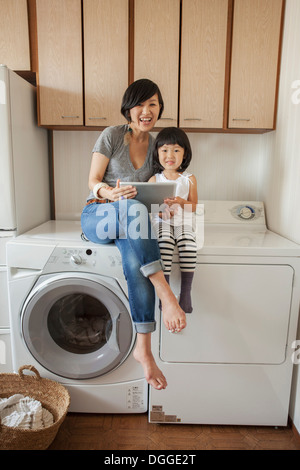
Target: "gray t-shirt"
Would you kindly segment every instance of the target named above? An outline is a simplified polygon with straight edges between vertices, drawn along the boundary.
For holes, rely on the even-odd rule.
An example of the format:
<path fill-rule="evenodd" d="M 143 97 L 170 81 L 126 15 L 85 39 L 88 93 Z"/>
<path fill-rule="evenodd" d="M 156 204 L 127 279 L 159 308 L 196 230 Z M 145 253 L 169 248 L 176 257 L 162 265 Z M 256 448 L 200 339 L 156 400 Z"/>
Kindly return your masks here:
<path fill-rule="evenodd" d="M 149 145 L 145 161 L 142 167 L 138 169 L 135 169 L 130 159 L 129 150 L 129 145 L 124 145 L 124 137 L 128 129 L 127 125 L 121 125 L 108 127 L 103 130 L 96 142 L 92 152 L 98 152 L 110 159 L 104 176 L 103 181 L 111 186 L 115 187 L 117 179 L 124 181 L 148 181 L 150 177 L 154 175 L 153 168 L 153 161 L 152 154 L 154 142 L 153 136 L 149 135 Z M 92 191 L 87 199 L 95 198 Z"/>

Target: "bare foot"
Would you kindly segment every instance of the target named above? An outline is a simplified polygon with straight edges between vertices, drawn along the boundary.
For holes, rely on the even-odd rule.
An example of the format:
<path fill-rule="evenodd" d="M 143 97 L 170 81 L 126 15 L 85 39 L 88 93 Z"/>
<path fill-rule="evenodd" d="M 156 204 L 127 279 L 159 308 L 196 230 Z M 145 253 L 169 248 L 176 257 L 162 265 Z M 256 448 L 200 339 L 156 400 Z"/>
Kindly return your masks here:
<path fill-rule="evenodd" d="M 148 383 L 154 388 L 158 390 L 165 389 L 167 385 L 167 381 L 162 372 L 158 367 L 155 361 L 151 351 L 147 347 L 144 347 L 144 339 L 148 342 L 147 334 L 138 334 L 137 337 L 138 338 L 137 345 L 133 353 L 135 359 L 142 365 L 144 372 L 145 377 Z M 146 337 L 141 341 L 139 341 L 139 337 Z"/>
<path fill-rule="evenodd" d="M 166 281 L 163 271 L 159 271 L 154 274 L 148 277 L 154 286 L 159 299 L 160 299 L 164 324 L 170 332 L 179 332 L 186 327 L 186 319 L 185 312 L 181 308 L 178 303 L 176 298 L 169 285 Z"/>
<path fill-rule="evenodd" d="M 164 323 L 167 329 L 172 333 L 179 332 L 186 327 L 186 316 L 184 312 L 179 305 L 175 297 L 174 296 L 174 300 L 170 302 L 170 301 L 162 302 L 162 314 Z"/>

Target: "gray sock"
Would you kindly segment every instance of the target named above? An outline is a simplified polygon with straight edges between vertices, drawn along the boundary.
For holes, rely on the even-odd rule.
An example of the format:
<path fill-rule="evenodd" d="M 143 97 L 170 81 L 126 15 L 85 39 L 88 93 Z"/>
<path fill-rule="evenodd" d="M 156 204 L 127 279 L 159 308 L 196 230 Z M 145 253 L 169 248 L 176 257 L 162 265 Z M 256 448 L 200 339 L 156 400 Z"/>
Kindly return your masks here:
<path fill-rule="evenodd" d="M 192 309 L 191 292 L 192 283 L 194 275 L 194 272 L 181 272 L 181 288 L 179 305 L 185 313 L 192 313 L 193 307 Z"/>

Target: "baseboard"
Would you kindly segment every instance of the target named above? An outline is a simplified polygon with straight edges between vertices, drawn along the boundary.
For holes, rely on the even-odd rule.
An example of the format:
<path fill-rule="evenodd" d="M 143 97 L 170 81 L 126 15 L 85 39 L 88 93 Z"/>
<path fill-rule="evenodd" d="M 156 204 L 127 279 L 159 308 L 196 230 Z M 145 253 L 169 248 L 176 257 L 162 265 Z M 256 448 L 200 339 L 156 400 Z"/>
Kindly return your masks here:
<path fill-rule="evenodd" d="M 293 422 L 291 418 L 289 416 L 288 423 L 292 430 L 294 436 L 298 443 L 300 444 L 300 434 Z"/>

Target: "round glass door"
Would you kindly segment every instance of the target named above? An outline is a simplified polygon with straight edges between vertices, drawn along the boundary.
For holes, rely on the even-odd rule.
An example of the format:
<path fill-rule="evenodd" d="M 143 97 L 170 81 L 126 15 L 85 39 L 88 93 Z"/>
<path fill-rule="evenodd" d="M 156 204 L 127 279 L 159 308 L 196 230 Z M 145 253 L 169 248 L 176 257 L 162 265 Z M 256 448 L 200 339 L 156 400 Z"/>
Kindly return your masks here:
<path fill-rule="evenodd" d="M 86 354 L 91 353 L 100 349 L 108 342 L 111 336 L 113 322 L 108 310 L 101 301 L 85 293 L 75 293 L 64 296 L 56 301 L 50 309 L 47 320 L 47 327 L 50 335 L 57 345 L 66 351 L 78 354 Z"/>
<path fill-rule="evenodd" d="M 131 316 L 125 304 L 127 300 L 119 287 L 113 291 L 113 287 L 91 274 L 87 279 L 73 273 L 68 275 L 42 276 L 37 284 L 28 297 L 22 309 L 21 320 L 23 338 L 31 354 L 41 365 L 54 374 L 67 378 L 83 379 L 95 377 L 105 374 L 113 370 L 123 362 L 131 350 L 134 337 Z"/>

